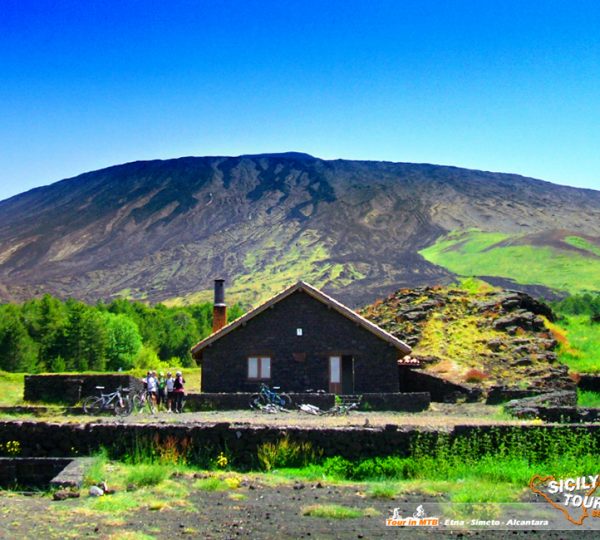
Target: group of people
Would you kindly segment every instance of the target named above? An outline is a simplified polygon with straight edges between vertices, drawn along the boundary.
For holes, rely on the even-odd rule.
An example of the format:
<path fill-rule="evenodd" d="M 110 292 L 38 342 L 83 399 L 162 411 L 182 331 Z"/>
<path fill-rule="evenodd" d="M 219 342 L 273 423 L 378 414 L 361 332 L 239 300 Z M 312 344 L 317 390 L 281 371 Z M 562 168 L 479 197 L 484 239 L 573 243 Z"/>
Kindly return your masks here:
<path fill-rule="evenodd" d="M 157 375 L 157 371 L 148 371 L 146 377 L 142 380 L 150 398 L 159 411 L 161 407 L 168 413 L 181 413 L 183 409 L 183 403 L 185 392 L 185 381 L 181 371 L 177 371 L 174 378 L 171 372 L 168 372 L 165 378 L 163 371 Z"/>

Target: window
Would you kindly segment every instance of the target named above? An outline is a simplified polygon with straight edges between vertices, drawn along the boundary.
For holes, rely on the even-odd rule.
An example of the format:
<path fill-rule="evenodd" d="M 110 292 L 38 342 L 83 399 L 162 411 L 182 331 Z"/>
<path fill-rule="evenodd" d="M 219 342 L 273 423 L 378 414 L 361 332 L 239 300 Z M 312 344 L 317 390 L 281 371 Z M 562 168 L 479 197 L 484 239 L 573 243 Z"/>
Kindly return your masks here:
<path fill-rule="evenodd" d="M 336 383 L 336 384 L 341 382 L 341 356 L 331 356 L 330 359 L 330 383 Z"/>
<path fill-rule="evenodd" d="M 271 375 L 271 357 L 248 357 L 248 379 L 255 380 L 270 379 Z"/>
<path fill-rule="evenodd" d="M 297 328 L 296 332 L 297 336 L 302 336 L 303 334 L 303 329 L 301 328 Z"/>

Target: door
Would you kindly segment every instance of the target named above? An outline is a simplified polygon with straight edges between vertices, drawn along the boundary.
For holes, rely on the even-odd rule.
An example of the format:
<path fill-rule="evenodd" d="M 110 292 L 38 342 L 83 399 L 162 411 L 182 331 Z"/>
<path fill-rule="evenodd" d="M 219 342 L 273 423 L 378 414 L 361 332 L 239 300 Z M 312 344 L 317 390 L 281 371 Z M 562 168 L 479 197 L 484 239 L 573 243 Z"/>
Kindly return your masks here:
<path fill-rule="evenodd" d="M 347 395 L 354 394 L 354 357 L 345 355 L 341 359 L 341 390 L 342 394 Z"/>
<path fill-rule="evenodd" d="M 340 356 L 330 356 L 329 359 L 329 389 L 330 393 L 340 394 L 342 389 L 342 365 L 342 360 Z"/>

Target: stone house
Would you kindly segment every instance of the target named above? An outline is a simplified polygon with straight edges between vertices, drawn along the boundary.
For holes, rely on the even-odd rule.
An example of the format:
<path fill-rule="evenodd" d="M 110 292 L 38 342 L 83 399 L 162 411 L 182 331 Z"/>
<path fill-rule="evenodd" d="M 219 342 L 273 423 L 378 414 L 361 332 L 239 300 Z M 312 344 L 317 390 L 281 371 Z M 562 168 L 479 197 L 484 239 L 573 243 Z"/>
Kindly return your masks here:
<path fill-rule="evenodd" d="M 226 310 L 223 280 L 216 280 L 213 333 L 192 348 L 193 357 L 202 368 L 202 392 L 253 392 L 263 382 L 289 392 L 322 391 L 339 394 L 368 393 L 380 392 L 391 393 L 399 391 L 398 360 L 412 351 L 409 346 L 321 291 L 302 281 L 287 288 L 230 324 L 226 324 Z"/>

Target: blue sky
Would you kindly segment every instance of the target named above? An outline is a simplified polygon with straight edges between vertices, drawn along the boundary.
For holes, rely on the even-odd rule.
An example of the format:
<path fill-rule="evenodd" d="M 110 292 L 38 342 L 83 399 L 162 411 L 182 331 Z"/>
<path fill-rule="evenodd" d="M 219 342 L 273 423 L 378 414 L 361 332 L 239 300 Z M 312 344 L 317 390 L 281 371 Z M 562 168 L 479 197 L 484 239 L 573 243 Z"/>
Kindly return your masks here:
<path fill-rule="evenodd" d="M 0 0 L 0 199 L 86 171 L 128 161 L 196 155 L 232 155 L 295 150 L 322 157 L 435 163 L 522 174 L 565 184 L 600 189 L 600 1 L 457 0 L 371 1 L 256 0 L 204 1 Z"/>

